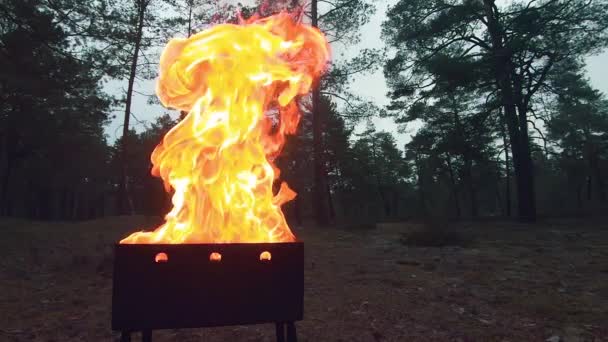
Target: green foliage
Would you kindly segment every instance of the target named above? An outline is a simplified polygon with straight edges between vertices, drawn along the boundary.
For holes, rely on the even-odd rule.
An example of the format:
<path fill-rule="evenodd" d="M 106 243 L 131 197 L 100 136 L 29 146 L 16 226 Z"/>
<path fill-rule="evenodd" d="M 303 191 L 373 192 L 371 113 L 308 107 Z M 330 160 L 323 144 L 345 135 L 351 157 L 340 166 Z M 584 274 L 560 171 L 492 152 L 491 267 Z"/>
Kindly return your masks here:
<path fill-rule="evenodd" d="M 554 111 L 555 114 L 551 116 L 548 126 L 549 138 L 554 141 L 564 154 L 577 158 L 582 158 L 585 154 L 585 150 L 591 148 L 603 153 L 608 153 L 608 100 L 601 92 L 592 88 L 584 77 L 581 65 L 571 61 L 567 62 L 557 66 L 551 81 L 557 95 Z"/>
<path fill-rule="evenodd" d="M 107 120 L 110 101 L 100 90 L 100 76 L 91 65 L 64 52 L 71 47 L 70 36 L 59 23 L 57 15 L 40 7 L 40 1 L 6 1 L 2 6 L 3 20 L 8 23 L 0 36 L 0 62 L 3 66 L 0 76 L 0 97 L 3 105 L 0 111 L 0 212 L 5 214 L 24 213 L 40 218 L 73 217 L 74 212 L 89 215 L 94 208 L 83 209 L 68 204 L 84 190 L 89 194 L 88 199 L 79 199 L 90 204 L 99 201 L 108 185 L 103 173 L 107 164 L 107 148 L 103 134 L 103 126 Z"/>
<path fill-rule="evenodd" d="M 358 135 L 358 139 L 353 143 L 348 156 L 344 163 L 347 166 L 342 174 L 344 185 L 345 200 L 353 211 L 349 211 L 349 215 L 353 217 L 367 216 L 379 219 L 411 215 L 407 201 L 407 194 L 410 188 L 409 182 L 410 170 L 396 144 L 394 137 L 389 132 L 378 132 L 371 126 L 368 130 Z"/>
<path fill-rule="evenodd" d="M 357 74 L 374 70 L 384 58 L 380 51 L 364 49 L 353 58 L 337 57 L 320 83 L 319 97 L 300 99 L 303 115 L 298 135 L 289 137 L 282 153 L 275 161 L 282 172 L 277 183 L 286 180 L 299 196 L 284 208 L 290 220 L 300 223 L 312 215 L 315 201 L 326 203 L 331 221 L 345 227 L 374 227 L 373 222 L 425 215 L 431 217 L 498 215 L 510 203 L 511 167 L 515 167 L 517 194 L 538 189 L 541 209 L 547 213 L 565 212 L 571 206 L 579 212 L 606 202 L 608 161 L 608 100 L 584 78 L 581 57 L 606 46 L 607 1 L 549 0 L 527 2 L 517 1 L 501 7 L 491 0 L 434 1 L 402 0 L 392 7 L 382 30 L 394 53 L 384 67 L 391 93 L 390 112 L 401 127 L 416 122 L 420 127 L 402 152 L 390 132 L 378 131 L 369 123 L 366 130 L 355 134 L 354 125 L 364 118 L 385 113 L 356 95 L 348 86 Z M 46 219 L 76 219 L 118 213 L 113 204 L 120 184 L 124 182 L 134 212 L 160 216 L 171 203 L 160 179 L 151 175 L 150 153 L 177 120 L 165 114 L 138 134 L 125 125 L 125 136 L 109 146 L 102 130 L 116 104 L 129 99 L 138 80 L 154 77 L 160 48 L 169 37 L 193 34 L 212 23 L 239 20 L 234 6 L 205 0 L 96 0 L 88 2 L 72 0 L 5 0 L 0 6 L 0 101 L 0 214 Z M 361 26 L 367 23 L 375 7 L 369 1 L 318 1 L 314 15 L 305 8 L 298 14 L 309 18 L 336 44 L 357 44 Z M 404 243 L 418 245 L 461 245 L 467 242 L 452 230 L 430 227 L 404 236 Z M 295 2 L 268 2 L 250 9 L 239 5 L 241 16 L 267 15 L 282 9 L 296 10 L 301 4 Z M 126 99 L 113 99 L 102 92 L 103 82 L 110 78 L 130 81 Z M 315 183 L 317 163 L 326 180 Z M 126 119 L 132 114 L 125 102 Z M 527 197 L 518 196 L 518 205 Z"/>
<path fill-rule="evenodd" d="M 417 170 L 419 191 L 427 193 L 423 205 L 431 207 L 447 207 L 446 215 L 463 216 L 462 208 L 469 207 L 470 216 L 477 216 L 479 212 L 479 197 L 494 198 L 495 185 L 499 180 L 500 173 L 495 162 L 499 152 L 495 146 L 497 127 L 483 104 L 479 103 L 471 93 L 451 92 L 429 104 L 420 101 L 403 116 L 405 121 L 419 120 L 424 123 L 407 146 L 407 158 Z M 494 213 L 498 210 L 494 205 L 495 201 L 490 200 L 482 209 L 486 213 Z M 437 203 L 440 197 L 452 204 L 448 205 Z"/>
<path fill-rule="evenodd" d="M 426 108 L 426 102 L 434 106 L 453 93 L 470 94 L 486 101 L 478 103 L 493 120 L 482 120 L 478 126 L 463 135 L 482 144 L 485 138 L 473 132 L 491 131 L 504 124 L 491 126 L 503 117 L 508 133 L 516 176 L 519 216 L 532 222 L 536 217 L 534 175 L 532 158 L 535 146 L 530 137 L 544 139 L 543 133 L 530 118 L 535 116 L 541 93 L 552 91 L 547 78 L 559 64 L 600 50 L 608 44 L 608 1 L 565 0 L 515 1 L 502 5 L 494 0 L 429 1 L 415 0 L 402 0 L 389 9 L 388 17 L 383 26 L 383 35 L 395 52 L 387 62 L 384 69 L 392 101 L 389 107 L 399 124 L 418 119 L 427 120 L 428 112 L 435 108 Z M 453 139 L 449 139 L 449 145 L 466 146 Z M 432 138 L 433 129 L 428 129 L 427 139 Z"/>
<path fill-rule="evenodd" d="M 169 203 L 161 181 L 150 174 L 150 154 L 175 121 L 165 114 L 139 134 L 129 129 L 128 120 L 131 116 L 129 105 L 136 81 L 153 77 L 159 48 L 169 37 L 193 34 L 212 22 L 237 20 L 233 7 L 202 0 L 136 0 L 120 2 L 113 0 L 96 0 L 88 3 L 71 0 L 36 0 L 20 1 L 13 0 L 0 5 L 1 49 L 0 60 L 6 67 L 0 74 L 1 97 L 5 105 L 1 111 L 0 207 L 3 215 L 69 219 L 116 213 L 117 208 L 112 205 L 116 196 L 123 198 L 117 188 L 126 188 L 126 199 L 135 212 L 161 215 Z M 365 196 L 404 181 L 399 176 L 399 162 L 401 157 L 393 139 L 385 133 L 374 135 L 376 147 L 354 148 L 351 139 L 352 128 L 339 113 L 335 103 L 324 97 L 320 104 L 322 132 L 322 167 L 329 173 L 327 192 L 334 219 L 340 220 L 355 201 L 363 204 L 364 198 L 350 199 L 350 195 Z M 313 153 L 311 116 L 304 115 L 300 134 L 289 139 L 283 154 L 276 161 L 283 171 L 282 177 L 300 194 L 299 198 L 311 197 L 313 185 L 310 157 Z M 320 6 L 316 19 L 324 31 L 338 41 L 355 42 L 359 34 L 358 27 L 368 21 L 372 6 L 364 1 L 345 1 Z M 323 81 L 323 88 L 334 95 L 354 101 L 345 85 L 352 75 L 370 68 L 370 60 L 378 61 L 376 53 L 367 51 L 334 69 L 332 76 Z M 113 107 L 125 100 L 124 136 L 111 146 L 106 143 L 103 128 Z M 101 88 L 107 78 L 128 79 L 129 86 L 125 98 L 113 99 L 102 93 Z M 373 180 L 353 172 L 357 167 L 352 161 L 355 155 L 378 169 Z M 241 8 L 241 16 L 246 17 L 258 12 L 266 15 L 273 11 L 298 4 L 276 4 L 262 8 Z M 287 205 L 299 218 L 310 213 L 310 207 L 301 202 Z M 369 103 L 341 115 L 367 115 Z M 374 157 L 365 157 L 365 153 L 374 153 Z M 302 100 L 304 112 L 307 100 Z"/>
<path fill-rule="evenodd" d="M 158 177 L 151 175 L 152 164 L 150 158 L 153 151 L 162 140 L 164 136 L 177 122 L 167 114 L 163 114 L 157 118 L 155 122 L 147 126 L 143 132 L 139 133 L 131 131 L 127 138 L 130 148 L 128 151 L 127 160 L 129 199 L 132 203 L 133 208 L 136 213 L 148 215 L 159 215 L 170 210 L 170 195 L 163 186 L 163 181 Z M 120 160 L 119 150 L 122 143 L 121 138 L 114 144 L 112 162 L 117 171 Z M 113 182 L 118 183 L 118 174 Z"/>
<path fill-rule="evenodd" d="M 396 144 L 394 137 L 388 133 L 369 130 L 360 135 L 354 136 L 346 121 L 339 114 L 335 104 L 327 98 L 321 98 L 320 109 L 323 115 L 323 152 L 322 157 L 324 169 L 327 173 L 327 199 L 331 218 L 337 223 L 347 223 L 381 220 L 412 215 L 410 198 L 408 198 L 410 170 Z M 286 145 L 276 162 L 281 171 L 281 180 L 285 180 L 298 194 L 296 203 L 287 204 L 287 213 L 295 219 L 311 215 L 312 209 L 308 204 L 312 194 L 313 179 L 310 158 L 313 149 L 309 118 L 304 116 L 297 136 L 289 137 Z"/>
<path fill-rule="evenodd" d="M 588 80 L 584 78 L 581 65 L 575 61 L 568 60 L 556 66 L 556 70 L 551 76 L 551 82 L 556 94 L 550 115 L 547 119 L 548 138 L 559 152 L 555 157 L 557 164 L 565 175 L 570 188 L 574 187 L 577 194 L 577 207 L 581 208 L 582 192 L 584 187 L 588 201 L 595 198 L 601 201 L 606 200 L 606 187 L 604 175 L 608 173 L 608 100 L 605 95 L 594 89 L 589 85 Z"/>
<path fill-rule="evenodd" d="M 236 7 L 230 4 L 212 0 L 161 0 L 161 4 L 166 5 L 167 8 L 162 7 L 162 13 L 159 17 L 158 24 L 154 29 L 157 36 L 166 41 L 175 37 L 188 37 L 201 31 L 210 25 L 230 21 L 236 21 L 238 12 L 244 17 L 249 17 L 251 9 L 242 7 L 237 11 Z"/>

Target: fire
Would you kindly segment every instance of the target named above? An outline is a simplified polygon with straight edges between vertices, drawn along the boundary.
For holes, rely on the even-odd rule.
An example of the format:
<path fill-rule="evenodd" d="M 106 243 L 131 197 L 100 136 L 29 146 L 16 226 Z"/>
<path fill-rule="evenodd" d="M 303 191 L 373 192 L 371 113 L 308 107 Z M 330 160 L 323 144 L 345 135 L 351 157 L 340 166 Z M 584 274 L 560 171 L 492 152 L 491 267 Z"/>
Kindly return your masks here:
<path fill-rule="evenodd" d="M 297 196 L 286 183 L 282 183 L 277 194 L 273 194 L 273 183 L 279 176 L 279 171 L 272 163 L 284 144 L 286 134 L 294 134 L 300 119 L 296 98 L 308 93 L 329 59 L 329 48 L 326 39 L 316 28 L 297 22 L 286 12 L 262 19 L 254 18 L 238 25 L 223 24 L 212 27 L 187 39 L 171 39 L 161 55 L 157 95 L 164 106 L 186 111 L 188 115 L 168 132 L 152 154 L 153 174 L 162 178 L 167 190 L 174 189 L 173 208 L 165 217 L 165 223 L 152 232 L 137 232 L 124 239 L 120 243 L 197 243 L 286 242 L 295 240 L 281 210 L 281 205 Z"/>

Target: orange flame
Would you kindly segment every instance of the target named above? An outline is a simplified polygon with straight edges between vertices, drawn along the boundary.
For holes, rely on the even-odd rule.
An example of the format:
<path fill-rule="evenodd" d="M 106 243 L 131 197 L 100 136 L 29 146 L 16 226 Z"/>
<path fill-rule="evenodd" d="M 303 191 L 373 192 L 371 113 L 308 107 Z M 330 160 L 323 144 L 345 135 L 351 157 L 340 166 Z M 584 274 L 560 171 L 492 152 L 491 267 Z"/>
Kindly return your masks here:
<path fill-rule="evenodd" d="M 173 208 L 165 217 L 166 222 L 153 232 L 137 232 L 124 239 L 120 243 L 214 243 L 237 242 L 286 242 L 295 240 L 279 207 L 297 195 L 283 182 L 277 194 L 273 194 L 273 182 L 279 175 L 279 171 L 272 163 L 284 144 L 286 134 L 294 134 L 300 118 L 295 97 L 308 93 L 329 59 L 329 48 L 326 39 L 317 29 L 297 22 L 286 12 L 262 19 L 255 18 L 239 25 L 220 24 L 186 39 L 171 39 L 161 57 L 157 94 L 163 105 L 189 112 L 187 116 L 170 131 L 152 153 L 153 174 L 161 177 L 167 189 L 173 188 L 175 192 L 172 198 Z"/>

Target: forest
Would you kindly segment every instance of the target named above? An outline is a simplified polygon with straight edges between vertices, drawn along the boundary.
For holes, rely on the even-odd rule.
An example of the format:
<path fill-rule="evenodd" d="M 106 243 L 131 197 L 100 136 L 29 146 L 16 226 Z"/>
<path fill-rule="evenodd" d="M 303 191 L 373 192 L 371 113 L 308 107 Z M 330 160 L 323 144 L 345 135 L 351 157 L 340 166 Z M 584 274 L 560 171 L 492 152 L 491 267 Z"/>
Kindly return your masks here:
<path fill-rule="evenodd" d="M 311 219 L 320 224 L 365 220 L 371 222 L 435 215 L 456 218 L 512 216 L 532 222 L 539 216 L 595 214 L 606 208 L 608 163 L 608 102 L 606 95 L 591 86 L 585 70 L 584 57 L 601 52 L 608 42 L 606 4 L 602 1 L 517 1 L 502 7 L 491 1 L 400 1 L 390 8 L 382 27 L 385 49 L 364 49 L 351 58 L 336 58 L 304 108 L 304 120 L 296 136 L 291 137 L 277 163 L 299 197 L 285 209 L 291 221 Z M 188 36 L 212 24 L 233 20 L 225 13 L 265 14 L 300 5 L 275 3 L 249 7 L 194 0 L 74 1 L 10 0 L 1 5 L 2 112 L 0 128 L 0 213 L 4 216 L 49 220 L 79 220 L 119 214 L 160 215 L 170 202 L 159 180 L 150 175 L 150 154 L 166 132 L 180 120 L 179 112 L 162 112 L 143 129 L 135 130 L 132 123 L 138 116 L 132 104 L 135 83 L 155 78 L 159 49 L 172 36 Z M 361 26 L 367 23 L 378 4 L 361 0 L 320 4 L 304 16 L 323 31 L 335 46 L 354 44 L 362 37 Z M 348 87 L 359 74 L 384 72 L 391 102 L 386 108 L 378 105 Z M 113 142 L 105 128 L 112 119 L 122 122 L 122 134 Z M 406 144 L 399 146 L 394 134 L 410 124 L 415 124 Z M 371 122 L 374 117 L 392 118 L 393 128 L 378 129 Z M 125 92 L 109 93 L 104 85 L 113 80 L 123 82 Z"/>
<path fill-rule="evenodd" d="M 273 187 L 276 193 L 284 180 L 298 195 L 281 208 L 296 236 L 306 241 L 305 318 L 298 331 L 303 341 L 600 341 L 608 337 L 604 324 L 608 315 L 608 236 L 605 222 L 608 205 L 608 95 L 592 83 L 587 62 L 590 56 L 604 56 L 601 79 L 608 77 L 608 0 L 252 0 L 245 3 L 217 0 L 1 0 L 0 5 L 0 227 L 0 248 L 6 253 L 0 262 L 1 316 L 10 317 L 5 327 L 0 322 L 0 341 L 106 341 L 115 338 L 108 325 L 114 243 L 136 228 L 152 228 L 171 208 L 173 190 L 152 172 L 151 154 L 170 130 L 184 120 L 188 112 L 162 107 L 151 85 L 157 80 L 162 49 L 174 37 L 187 38 L 220 23 L 233 23 L 286 11 L 325 35 L 333 54 L 330 62 L 309 94 L 298 97 L 297 105 L 302 115 L 296 134 L 288 136 L 281 153 L 270 160 L 281 172 Z M 169 331 L 160 340 L 267 341 L 271 335 L 263 328 L 227 329 L 209 333 Z M 369 96 L 376 84 L 360 82 L 371 75 L 381 76 L 387 88 L 385 104 Z M 365 47 L 370 29 L 380 13 L 380 43 Z"/>

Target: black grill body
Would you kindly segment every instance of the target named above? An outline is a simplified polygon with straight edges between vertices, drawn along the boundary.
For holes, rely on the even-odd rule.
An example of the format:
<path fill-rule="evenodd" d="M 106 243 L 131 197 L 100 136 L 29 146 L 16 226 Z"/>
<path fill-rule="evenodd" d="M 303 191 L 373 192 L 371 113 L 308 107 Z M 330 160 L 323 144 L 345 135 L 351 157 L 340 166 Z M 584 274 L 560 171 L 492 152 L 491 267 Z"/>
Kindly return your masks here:
<path fill-rule="evenodd" d="M 203 327 L 268 323 L 282 324 L 301 320 L 303 315 L 304 253 L 303 242 L 284 243 L 178 244 L 117 244 L 115 248 L 112 307 L 112 329 L 124 332 Z M 270 252 L 270 260 L 259 260 L 262 252 Z M 220 253 L 221 260 L 210 260 L 211 253 Z M 164 253 L 166 259 L 158 253 Z"/>

